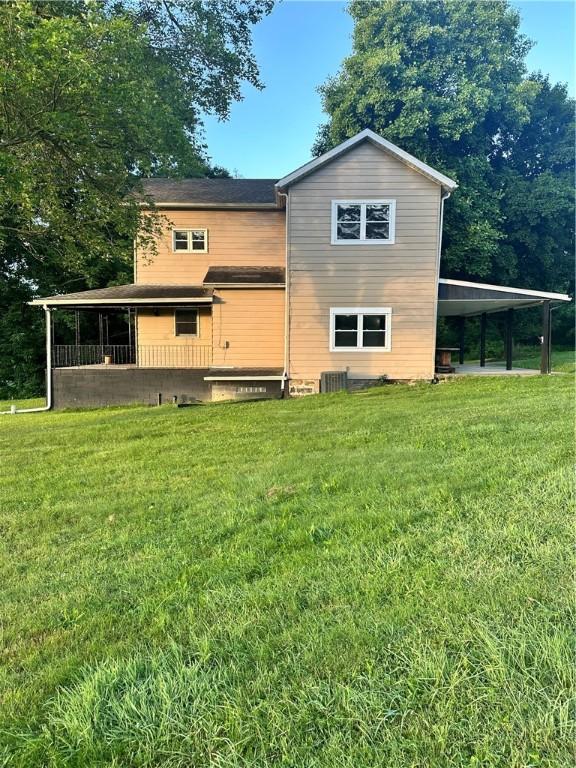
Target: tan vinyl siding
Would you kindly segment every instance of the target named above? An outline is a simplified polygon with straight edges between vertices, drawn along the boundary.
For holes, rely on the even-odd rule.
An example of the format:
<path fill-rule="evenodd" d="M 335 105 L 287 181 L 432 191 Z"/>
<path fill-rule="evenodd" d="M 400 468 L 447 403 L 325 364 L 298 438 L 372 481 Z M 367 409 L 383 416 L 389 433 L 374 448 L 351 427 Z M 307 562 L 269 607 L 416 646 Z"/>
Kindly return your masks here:
<path fill-rule="evenodd" d="M 211 358 L 212 338 L 212 315 L 210 307 L 199 308 L 199 335 L 195 337 L 184 335 L 176 336 L 174 308 L 153 310 L 149 309 L 139 309 L 137 315 L 137 340 L 139 356 L 139 364 L 143 367 L 209 367 Z"/>
<path fill-rule="evenodd" d="M 163 211 L 169 221 L 158 244 L 158 254 L 151 260 L 143 253 L 136 253 L 135 282 L 142 284 L 180 284 L 201 285 L 209 266 L 285 266 L 285 210 L 273 211 L 204 210 Z M 208 229 L 208 253 L 194 252 L 190 253 L 174 252 L 172 245 L 172 228 L 181 229 Z"/>
<path fill-rule="evenodd" d="M 284 367 L 284 341 L 285 293 L 284 289 L 263 289 L 222 289 L 218 291 L 213 308 L 213 366 L 256 367 Z"/>
<path fill-rule="evenodd" d="M 433 350 L 435 335 L 436 276 L 440 196 L 440 186 L 374 146 L 364 143 L 298 182 L 290 190 L 289 226 L 290 322 L 290 377 L 296 379 L 319 378 L 322 371 L 348 369 L 351 378 L 386 376 L 396 379 L 433 378 Z M 396 199 L 395 243 L 390 245 L 331 245 L 331 202 L 336 199 Z M 390 307 L 392 311 L 391 326 L 391 352 L 329 352 L 330 307 Z"/>

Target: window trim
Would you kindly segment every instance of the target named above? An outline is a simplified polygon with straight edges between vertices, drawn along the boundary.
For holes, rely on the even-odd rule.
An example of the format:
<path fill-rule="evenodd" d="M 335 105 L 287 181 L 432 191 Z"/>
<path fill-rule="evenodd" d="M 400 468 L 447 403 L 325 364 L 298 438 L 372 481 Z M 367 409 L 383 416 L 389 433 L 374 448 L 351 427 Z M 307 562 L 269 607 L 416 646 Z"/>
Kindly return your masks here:
<path fill-rule="evenodd" d="M 392 307 L 330 307 L 330 325 L 329 348 L 330 352 L 360 352 L 365 354 L 387 352 L 391 352 L 391 327 Z M 362 346 L 348 347 L 335 347 L 335 319 L 336 315 L 354 314 L 360 317 L 357 332 L 358 338 L 362 339 L 363 327 L 363 315 L 386 315 L 385 344 L 381 347 L 366 347 Z"/>
<path fill-rule="evenodd" d="M 350 245 L 354 246 L 363 245 L 390 245 L 395 243 L 396 199 L 337 199 L 331 201 L 331 244 L 340 246 L 345 245 Z M 361 239 L 337 239 L 337 205 L 356 205 L 365 206 L 361 209 Z M 365 239 L 366 213 L 366 205 L 380 205 L 385 204 L 389 206 L 389 239 Z M 362 238 L 362 233 L 364 233 L 364 238 Z"/>
<path fill-rule="evenodd" d="M 174 308 L 174 336 L 177 337 L 196 338 L 200 338 L 200 316 L 199 309 L 195 307 L 186 308 L 183 307 L 179 308 Z M 195 334 L 187 333 L 177 333 L 177 313 L 182 311 L 189 312 L 196 312 L 196 328 L 197 330 Z"/>
<path fill-rule="evenodd" d="M 203 227 L 172 227 L 172 253 L 208 253 L 208 229 Z M 195 249 L 191 248 L 191 232 L 204 232 L 204 249 Z M 187 234 L 188 245 L 187 249 L 176 249 L 176 232 L 186 232 Z"/>

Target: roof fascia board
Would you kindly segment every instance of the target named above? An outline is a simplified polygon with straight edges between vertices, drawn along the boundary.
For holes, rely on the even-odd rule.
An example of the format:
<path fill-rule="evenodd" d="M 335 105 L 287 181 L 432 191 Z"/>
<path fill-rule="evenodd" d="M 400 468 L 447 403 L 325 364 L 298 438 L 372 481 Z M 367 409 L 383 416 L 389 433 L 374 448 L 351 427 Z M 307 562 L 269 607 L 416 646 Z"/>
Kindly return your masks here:
<path fill-rule="evenodd" d="M 570 295 L 548 292 L 535 291 L 530 289 L 525 289 L 466 281 L 450 279 L 440 278 L 438 282 L 448 285 L 500 291 L 504 293 L 516 293 L 543 299 L 547 299 L 561 301 L 572 301 Z M 448 299 L 440 299 L 445 301 Z"/>
<path fill-rule="evenodd" d="M 310 161 L 278 181 L 274 187 L 280 190 L 285 188 L 321 167 L 360 143 L 367 140 L 376 146 L 385 150 L 412 168 L 451 191 L 457 188 L 458 184 L 453 180 L 429 166 L 369 129 L 365 129 L 322 155 Z"/>
<path fill-rule="evenodd" d="M 119 299 L 49 299 L 36 299 L 28 302 L 29 305 L 36 306 L 81 306 L 104 305 L 129 306 L 137 304 L 141 305 L 146 304 L 152 305 L 163 304 L 176 305 L 184 303 L 213 303 L 213 297 L 175 297 L 169 298 L 131 299 L 127 298 Z"/>

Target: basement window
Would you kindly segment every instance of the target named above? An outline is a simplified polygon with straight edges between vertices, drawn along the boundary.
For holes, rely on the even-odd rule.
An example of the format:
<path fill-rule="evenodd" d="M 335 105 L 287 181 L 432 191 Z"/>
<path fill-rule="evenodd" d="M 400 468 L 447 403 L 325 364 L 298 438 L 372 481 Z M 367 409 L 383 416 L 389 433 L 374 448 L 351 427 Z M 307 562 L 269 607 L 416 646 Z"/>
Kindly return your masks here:
<path fill-rule="evenodd" d="M 395 200 L 333 200 L 332 205 L 332 232 L 331 241 L 332 245 L 383 244 L 393 244 L 395 236 Z"/>
<path fill-rule="evenodd" d="M 175 336 L 198 336 L 198 309 L 192 309 L 190 310 L 175 310 L 174 316 L 175 318 Z"/>
<path fill-rule="evenodd" d="M 376 352 L 391 351 L 391 308 L 359 308 L 330 308 L 330 351 L 334 352 L 349 351 L 363 351 Z"/>
<path fill-rule="evenodd" d="M 173 229 L 173 252 L 208 252 L 208 238 L 206 229 L 193 229 L 179 230 Z"/>

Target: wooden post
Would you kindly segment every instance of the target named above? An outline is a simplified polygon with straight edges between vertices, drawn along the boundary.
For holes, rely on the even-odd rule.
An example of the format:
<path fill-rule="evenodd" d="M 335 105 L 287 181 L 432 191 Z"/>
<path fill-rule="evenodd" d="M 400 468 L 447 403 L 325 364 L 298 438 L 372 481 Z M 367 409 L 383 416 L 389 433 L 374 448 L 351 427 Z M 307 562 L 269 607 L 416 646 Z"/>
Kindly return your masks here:
<path fill-rule="evenodd" d="M 505 347 L 506 361 L 506 370 L 512 370 L 513 356 L 513 309 L 508 309 L 506 313 Z"/>
<path fill-rule="evenodd" d="M 485 368 L 486 360 L 486 337 L 487 319 L 487 315 L 485 312 L 481 314 L 480 323 L 480 366 Z"/>
<path fill-rule="evenodd" d="M 75 309 L 75 344 L 77 348 L 80 344 L 80 322 L 79 311 Z"/>
<path fill-rule="evenodd" d="M 100 347 L 103 347 L 103 320 L 102 313 L 100 312 L 98 313 L 99 335 L 99 343 Z"/>
<path fill-rule="evenodd" d="M 542 324 L 541 364 L 540 369 L 542 374 L 549 374 L 551 371 L 551 301 L 544 301 L 542 307 L 543 307 Z"/>
<path fill-rule="evenodd" d="M 465 317 L 463 316 L 459 318 L 459 365 L 464 365 L 464 354 L 465 332 Z"/>

